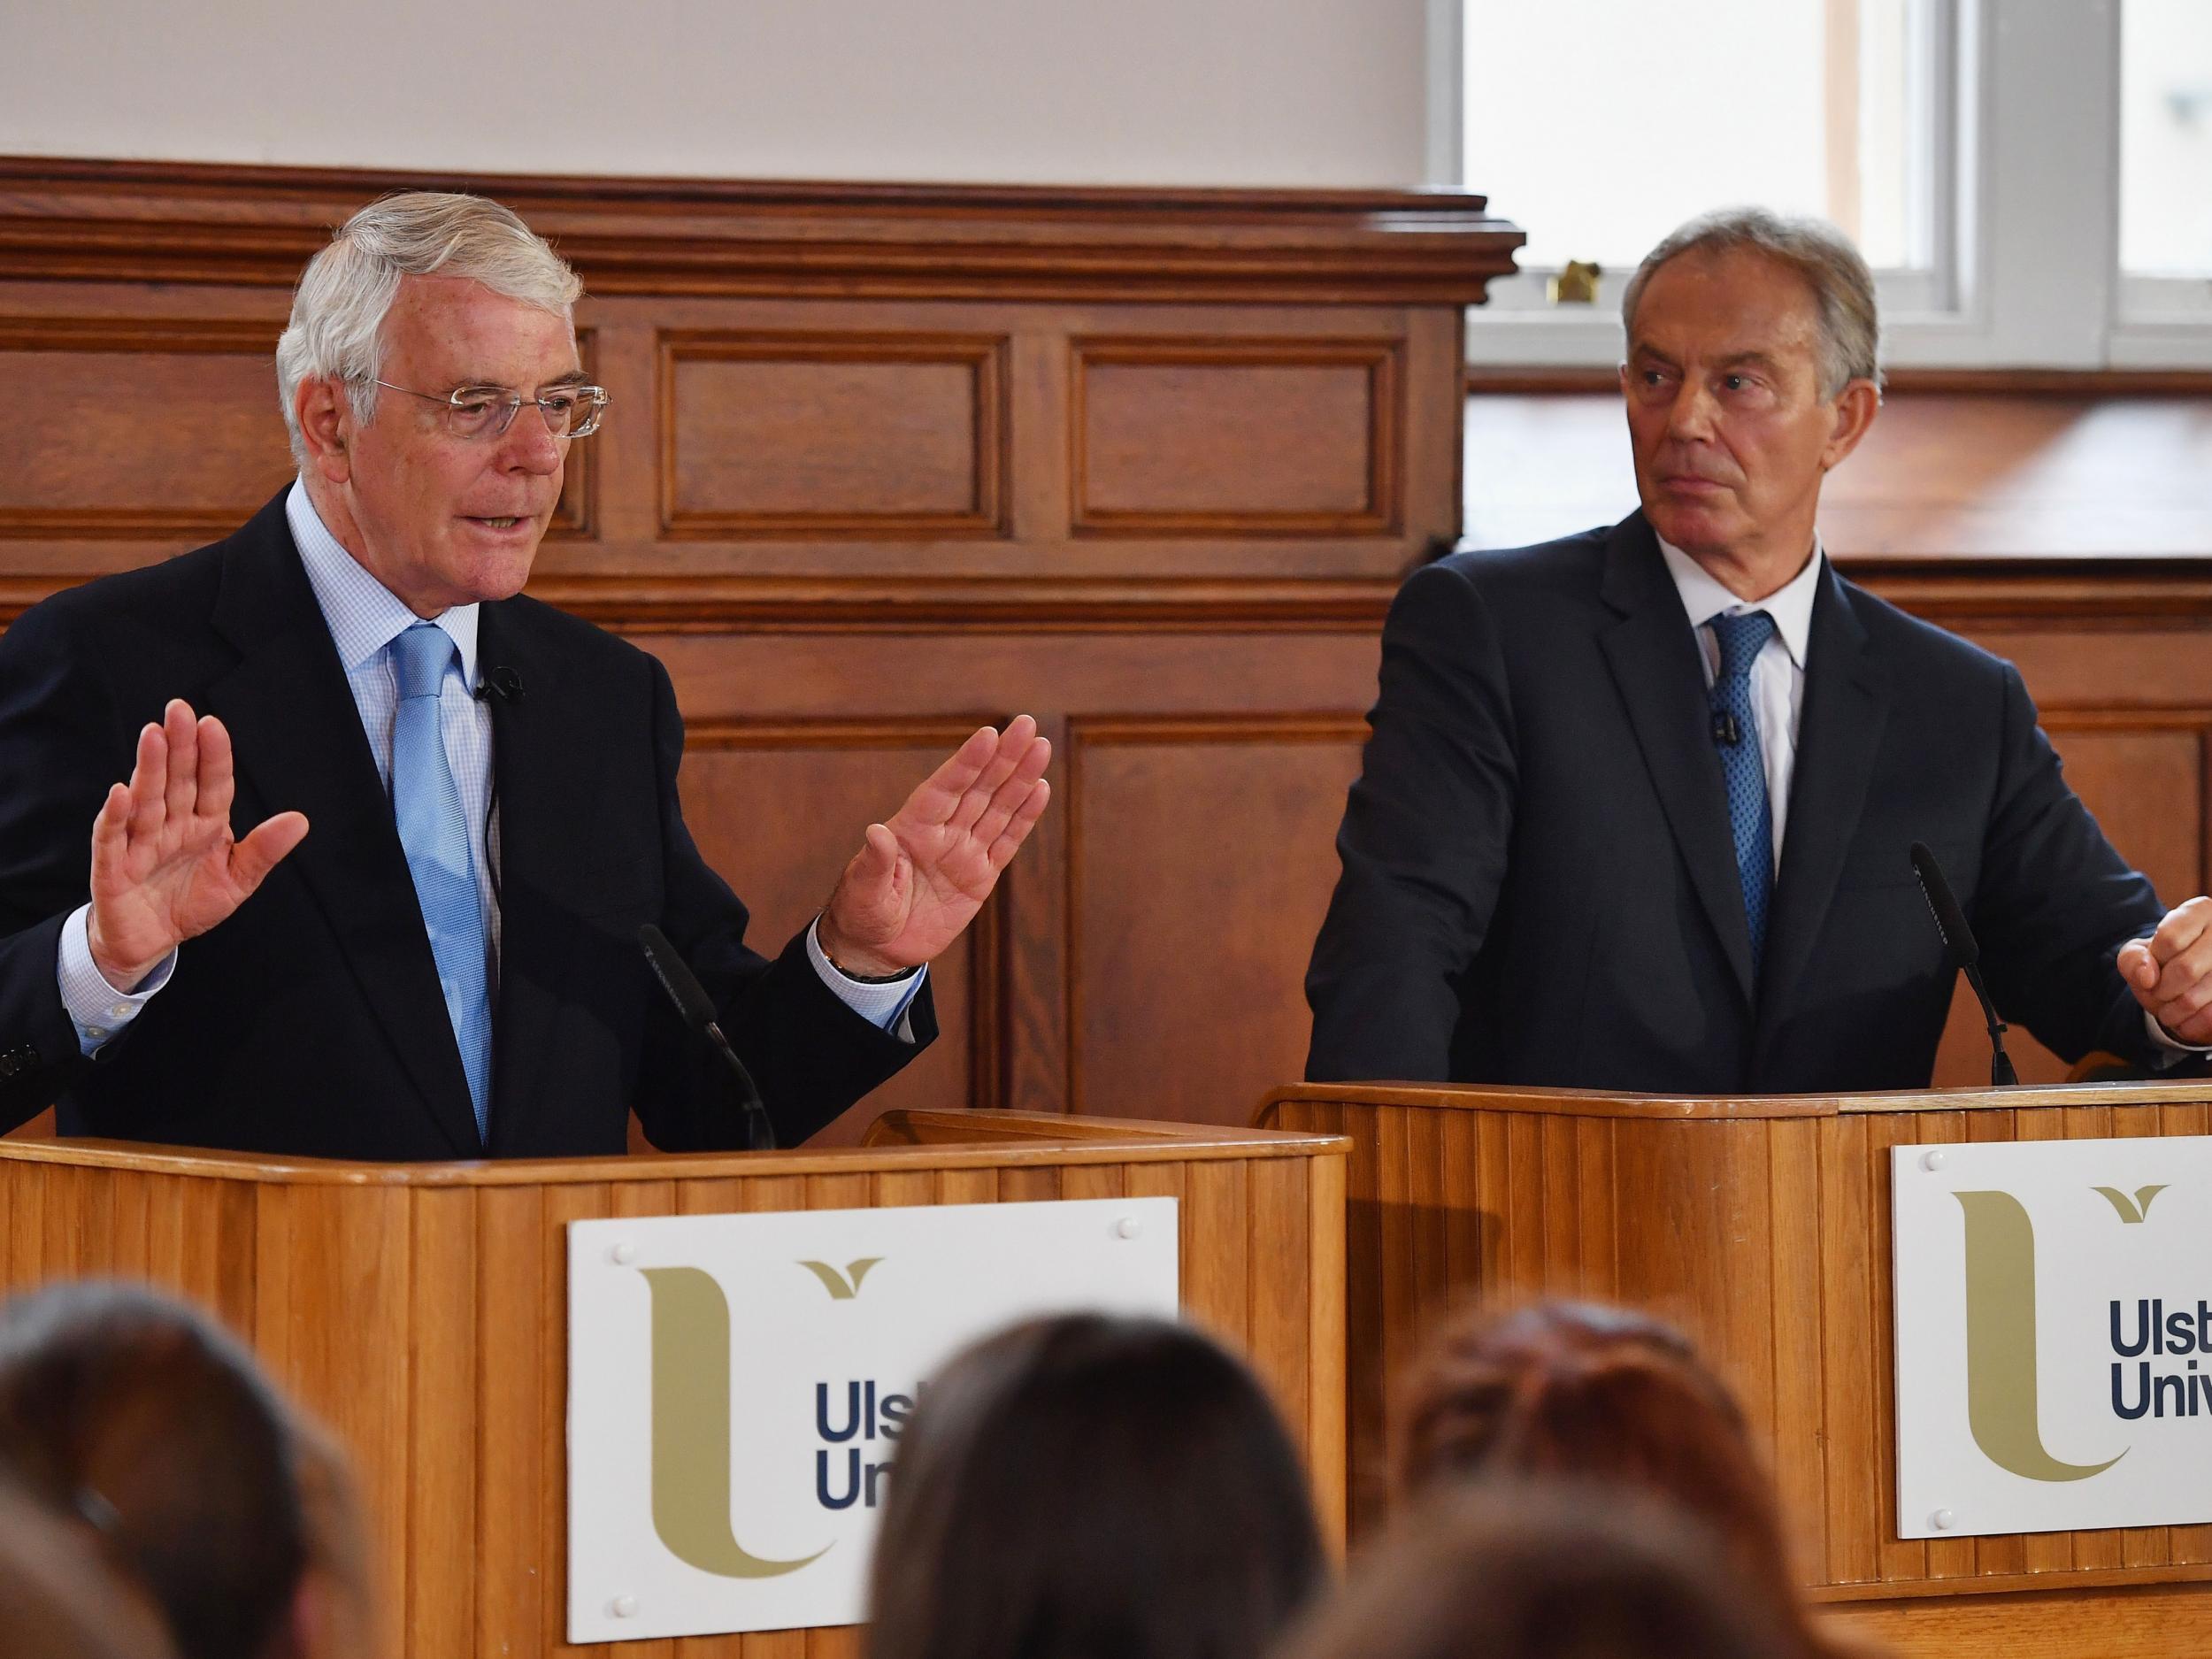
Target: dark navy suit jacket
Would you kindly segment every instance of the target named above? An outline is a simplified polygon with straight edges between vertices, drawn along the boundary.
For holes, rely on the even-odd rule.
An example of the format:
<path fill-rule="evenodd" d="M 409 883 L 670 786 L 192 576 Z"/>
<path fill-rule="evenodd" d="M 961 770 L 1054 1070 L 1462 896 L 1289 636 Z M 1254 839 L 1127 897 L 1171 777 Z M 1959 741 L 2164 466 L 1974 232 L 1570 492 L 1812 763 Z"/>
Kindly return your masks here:
<path fill-rule="evenodd" d="M 758 1082 L 782 1142 L 799 1141 L 901 1067 L 936 1030 L 926 988 L 910 1009 L 913 1044 L 876 1029 L 822 985 L 797 938 L 772 962 L 744 948 L 747 910 L 697 853 L 678 807 L 682 728 L 669 678 L 657 659 L 588 625 L 523 596 L 482 605 L 479 659 L 519 676 L 520 699 L 492 702 L 502 934 L 488 1148 L 479 1142 L 460 1061 L 392 814 L 331 638 L 293 544 L 280 495 L 229 539 L 150 568 L 89 583 L 40 603 L 0 638 L 0 1128 L 58 1102 L 61 1133 L 362 1160 L 622 1153 L 631 1110 L 663 1149 L 741 1147 L 743 1129 L 720 1064 L 676 1018 L 639 954 L 637 927 L 657 922 L 699 973 Z M 59 927 L 88 893 L 89 826 L 111 783 L 129 774 L 137 731 L 175 696 L 224 719 L 235 745 L 240 832 L 285 808 L 306 812 L 310 834 L 231 918 L 182 948 L 175 977 L 123 1034 L 86 1061 L 55 984 Z"/>
<path fill-rule="evenodd" d="M 1825 569 L 1813 610 L 1794 775 L 1761 979 L 1755 982 L 1698 645 L 1650 528 L 1640 512 L 1617 526 L 1529 549 L 1451 555 L 1408 580 L 1387 620 L 1372 735 L 1338 837 L 1343 872 L 1314 950 L 1306 988 L 1314 1013 L 1310 1078 L 1471 1081 L 1693 1093 L 1809 1092 L 1920 1087 L 1928 1084 L 1955 982 L 1908 856 L 1915 840 L 1932 849 L 1970 916 L 1999 1010 L 2069 1060 L 2095 1048 L 2150 1061 L 2143 1016 L 2114 967 L 2118 946 L 2154 928 L 2163 911 L 2149 884 L 2116 853 L 2071 790 L 2012 665 L 1879 601 Z"/>

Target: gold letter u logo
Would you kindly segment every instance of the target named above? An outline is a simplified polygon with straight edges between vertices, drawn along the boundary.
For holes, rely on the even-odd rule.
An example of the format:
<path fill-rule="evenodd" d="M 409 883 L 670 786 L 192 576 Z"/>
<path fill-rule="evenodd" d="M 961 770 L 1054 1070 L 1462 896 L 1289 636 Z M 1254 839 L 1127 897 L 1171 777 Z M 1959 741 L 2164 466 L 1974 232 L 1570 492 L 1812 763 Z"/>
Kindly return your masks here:
<path fill-rule="evenodd" d="M 2119 1457 L 2092 1465 L 2068 1464 L 2049 1455 L 2039 1437 L 2034 1240 L 2031 1217 L 2017 1200 L 2006 1192 L 1955 1192 L 1964 1210 L 1968 1390 L 1970 1426 L 1976 1444 L 1998 1466 L 2026 1479 L 2052 1482 L 2083 1480 L 2109 1468 Z"/>
<path fill-rule="evenodd" d="M 640 1269 L 649 1285 L 652 1306 L 652 1503 L 655 1529 L 664 1544 L 680 1559 L 705 1572 L 738 1578 L 766 1578 L 788 1574 L 810 1563 L 828 1549 L 795 1560 L 768 1560 L 746 1552 L 734 1538 L 731 1518 L 731 1432 L 730 1329 L 727 1301 L 713 1277 L 697 1268 Z"/>

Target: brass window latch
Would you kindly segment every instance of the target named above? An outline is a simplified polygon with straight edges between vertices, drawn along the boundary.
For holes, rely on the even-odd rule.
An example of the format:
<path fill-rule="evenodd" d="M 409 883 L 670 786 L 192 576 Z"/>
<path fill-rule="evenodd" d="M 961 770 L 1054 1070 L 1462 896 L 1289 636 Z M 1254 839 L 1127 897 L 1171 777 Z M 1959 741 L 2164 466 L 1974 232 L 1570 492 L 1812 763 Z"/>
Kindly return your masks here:
<path fill-rule="evenodd" d="M 1591 304 L 1596 303 L 1598 281 L 1603 272 L 1596 262 L 1570 260 L 1558 273 L 1548 280 L 1548 294 L 1551 304 Z"/>

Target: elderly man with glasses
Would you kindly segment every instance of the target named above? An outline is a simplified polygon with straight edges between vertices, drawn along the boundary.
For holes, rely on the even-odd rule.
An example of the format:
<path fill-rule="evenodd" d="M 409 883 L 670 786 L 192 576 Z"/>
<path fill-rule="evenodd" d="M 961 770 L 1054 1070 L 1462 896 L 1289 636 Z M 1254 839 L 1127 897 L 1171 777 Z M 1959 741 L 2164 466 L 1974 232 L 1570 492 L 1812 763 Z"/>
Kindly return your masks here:
<path fill-rule="evenodd" d="M 668 675 L 651 656 L 518 594 L 558 501 L 568 449 L 599 427 L 611 400 L 580 369 L 571 312 L 581 288 L 570 268 L 511 211 L 475 197 L 413 193 L 363 209 L 305 270 L 276 359 L 298 479 L 236 534 L 197 552 L 61 594 L 25 615 L 0 649 L 0 1125 L 58 1102 L 62 1132 L 367 1160 L 621 1152 L 633 1109 L 657 1146 L 677 1150 L 746 1145 L 752 1134 L 723 1059 L 681 1024 L 639 951 L 640 930 L 655 927 L 695 970 L 780 1141 L 801 1140 L 897 1070 L 935 1034 L 926 965 L 964 929 L 1046 805 L 1048 747 L 1027 718 L 975 733 L 884 823 L 871 826 L 819 917 L 772 962 L 745 948 L 746 909 L 698 855 L 676 792 L 683 733 Z"/>

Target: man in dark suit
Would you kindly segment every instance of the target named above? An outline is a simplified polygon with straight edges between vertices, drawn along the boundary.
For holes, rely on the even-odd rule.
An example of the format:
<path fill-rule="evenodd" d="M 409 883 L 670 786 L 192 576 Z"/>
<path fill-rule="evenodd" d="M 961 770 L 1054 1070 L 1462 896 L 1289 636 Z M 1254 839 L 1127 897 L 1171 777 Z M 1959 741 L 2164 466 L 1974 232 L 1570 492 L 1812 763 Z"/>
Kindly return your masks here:
<path fill-rule="evenodd" d="M 1692 222 L 1654 250 L 1626 290 L 1624 388 L 1642 510 L 1616 526 L 1530 549 L 1450 555 L 1408 580 L 1388 618 L 1372 734 L 1338 839 L 1343 869 L 1307 978 L 1315 1025 L 1307 1074 L 1315 1079 L 1404 1079 L 1717 1094 L 1924 1087 L 1929 1080 L 1954 982 L 1908 854 L 1916 840 L 1932 848 L 1973 924 L 1999 1010 L 2069 1059 L 2099 1048 L 2155 1067 L 2212 1040 L 2212 903 L 2196 897 L 2168 915 L 2068 787 L 2013 667 L 1863 593 L 1828 565 L 1814 529 L 1821 480 L 1861 439 L 1879 407 L 1873 282 L 1855 249 L 1827 227 L 1745 211 Z"/>
<path fill-rule="evenodd" d="M 570 311 L 580 285 L 551 250 L 504 209 L 469 197 L 419 195 L 380 201 L 354 218 L 303 276 L 278 367 L 301 479 L 230 538 L 155 567 L 86 585 L 34 608 L 0 641 L 0 1122 L 17 1122 L 55 1100 L 62 1132 L 361 1159 L 619 1153 L 634 1109 L 656 1144 L 672 1150 L 744 1145 L 745 1125 L 718 1056 L 676 1018 L 638 950 L 640 926 L 656 924 L 698 972 L 783 1141 L 801 1140 L 896 1070 L 934 1034 L 925 965 L 966 926 L 1046 804 L 1048 748 L 1027 718 L 977 733 L 886 823 L 872 826 L 817 921 L 771 962 L 745 948 L 746 910 L 693 846 L 677 801 L 682 730 L 668 675 L 652 657 L 518 594 L 558 497 L 567 449 L 595 426 L 607 396 L 580 373 Z"/>

